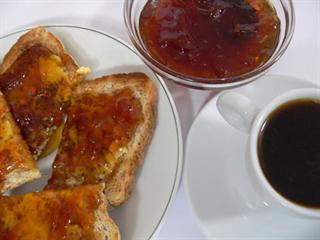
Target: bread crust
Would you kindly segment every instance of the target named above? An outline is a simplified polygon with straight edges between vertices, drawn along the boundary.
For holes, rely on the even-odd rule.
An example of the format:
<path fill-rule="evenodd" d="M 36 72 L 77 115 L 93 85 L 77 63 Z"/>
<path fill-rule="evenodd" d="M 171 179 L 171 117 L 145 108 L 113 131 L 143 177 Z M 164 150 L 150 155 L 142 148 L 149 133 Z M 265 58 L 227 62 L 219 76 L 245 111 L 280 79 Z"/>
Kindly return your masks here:
<path fill-rule="evenodd" d="M 103 200 L 99 206 L 99 207 L 95 213 L 95 216 L 96 220 L 94 226 L 95 231 L 97 235 L 97 239 L 106 240 L 120 240 L 121 238 L 120 232 L 117 225 L 114 222 L 109 216 L 107 211 L 108 207 L 108 203 L 106 198 L 103 192 L 105 185 L 103 184 L 96 185 L 100 188 L 99 193 L 99 198 Z"/>

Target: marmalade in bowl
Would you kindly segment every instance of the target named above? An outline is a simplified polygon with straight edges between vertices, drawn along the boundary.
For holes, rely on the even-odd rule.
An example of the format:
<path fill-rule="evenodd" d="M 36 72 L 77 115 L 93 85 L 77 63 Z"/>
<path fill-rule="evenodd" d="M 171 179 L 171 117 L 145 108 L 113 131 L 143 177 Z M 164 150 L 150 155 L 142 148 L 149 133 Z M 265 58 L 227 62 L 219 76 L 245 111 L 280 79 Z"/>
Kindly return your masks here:
<path fill-rule="evenodd" d="M 211 81 L 222 81 L 220 79 L 236 76 L 247 73 L 266 63 L 277 47 L 280 30 L 280 21 L 273 7 L 268 0 L 149 0 L 141 13 L 139 25 L 141 36 L 145 46 L 156 60 L 177 73 L 193 77 L 214 79 Z"/>

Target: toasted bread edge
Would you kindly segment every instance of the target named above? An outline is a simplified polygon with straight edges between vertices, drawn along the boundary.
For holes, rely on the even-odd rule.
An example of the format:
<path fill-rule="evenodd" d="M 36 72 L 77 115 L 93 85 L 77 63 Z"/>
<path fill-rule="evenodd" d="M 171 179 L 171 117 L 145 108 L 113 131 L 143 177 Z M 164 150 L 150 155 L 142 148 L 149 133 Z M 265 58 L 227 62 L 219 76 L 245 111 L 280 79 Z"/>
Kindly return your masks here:
<path fill-rule="evenodd" d="M 121 239 L 120 234 L 118 227 L 114 222 L 109 216 L 107 210 L 108 203 L 103 191 L 105 185 L 103 184 L 99 184 L 100 190 L 99 194 L 101 194 L 99 199 L 105 199 L 100 204 L 98 209 L 96 210 L 95 215 L 96 220 L 94 224 L 95 230 L 98 236 L 97 239 L 106 240 L 119 240 Z"/>
<path fill-rule="evenodd" d="M 9 190 L 11 190 L 28 182 L 30 182 L 41 177 L 40 171 L 36 169 L 26 169 L 20 168 L 22 169 L 17 169 L 7 174 L 3 183 L 3 187 L 1 188 L 0 192 L 5 192 Z"/>

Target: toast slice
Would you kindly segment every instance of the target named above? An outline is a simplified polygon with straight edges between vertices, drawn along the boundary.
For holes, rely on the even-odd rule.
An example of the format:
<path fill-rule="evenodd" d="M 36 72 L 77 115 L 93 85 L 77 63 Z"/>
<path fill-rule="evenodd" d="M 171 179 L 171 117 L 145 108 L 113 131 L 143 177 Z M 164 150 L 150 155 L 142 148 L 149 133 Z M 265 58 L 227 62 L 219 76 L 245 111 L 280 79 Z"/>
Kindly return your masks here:
<path fill-rule="evenodd" d="M 64 116 L 64 112 L 68 104 L 71 88 L 74 84 L 82 80 L 86 72 L 81 71 L 71 56 L 67 53 L 59 40 L 51 33 L 47 31 L 42 27 L 37 27 L 22 35 L 5 56 L 0 67 L 0 89 L 3 92 L 15 119 L 22 132 L 22 134 L 28 145 L 35 159 L 38 158 L 43 151 L 49 140 L 53 136 L 54 132 L 63 122 Z"/>
<path fill-rule="evenodd" d="M 0 193 L 10 190 L 23 184 L 27 182 L 31 181 L 40 177 L 40 173 L 32 156 L 27 146 L 20 133 L 20 130 L 17 125 L 11 114 L 4 97 L 0 91 Z"/>
<path fill-rule="evenodd" d="M 21 240 L 33 240 L 37 239 L 46 240 L 60 239 L 75 240 L 83 239 L 98 240 L 120 240 L 120 234 L 118 228 L 108 215 L 105 197 L 102 191 L 104 187 L 101 183 L 100 185 L 88 185 L 66 190 L 51 190 L 40 192 L 29 193 L 25 195 L 15 196 L 0 196 L 0 239 Z"/>
<path fill-rule="evenodd" d="M 110 206 L 117 206 L 127 200 L 133 188 L 136 172 L 143 161 L 144 156 L 153 134 L 156 122 L 157 100 L 157 92 L 154 83 L 145 75 L 141 73 L 131 73 L 105 76 L 95 80 L 82 82 L 74 89 L 71 99 L 71 105 L 68 112 L 68 116 L 63 133 L 62 140 L 56 157 L 53 164 L 53 172 L 46 188 L 51 189 L 71 187 L 83 184 L 91 184 L 104 182 L 106 186 L 105 193 Z"/>

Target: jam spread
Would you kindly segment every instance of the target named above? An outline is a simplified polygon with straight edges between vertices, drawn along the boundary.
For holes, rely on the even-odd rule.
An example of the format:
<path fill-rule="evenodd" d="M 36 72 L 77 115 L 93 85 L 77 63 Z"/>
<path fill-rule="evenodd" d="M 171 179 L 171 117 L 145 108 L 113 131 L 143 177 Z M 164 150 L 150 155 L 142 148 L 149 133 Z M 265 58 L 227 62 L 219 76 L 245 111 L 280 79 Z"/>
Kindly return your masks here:
<path fill-rule="evenodd" d="M 182 0 L 149 0 L 142 11 L 140 18 L 140 31 L 144 43 L 156 60 L 178 73 L 201 78 L 226 78 L 250 72 L 267 61 L 273 53 L 278 42 L 280 23 L 275 11 L 268 0 Z M 210 80 L 217 82 L 222 80 Z"/>
<path fill-rule="evenodd" d="M 4 180 L 8 173 L 13 171 L 18 168 L 26 167 L 27 161 L 26 162 L 27 157 L 21 150 L 17 142 L 17 138 L 14 138 L 14 126 L 11 124 L 9 116 L 9 110 L 4 98 L 1 94 L 0 99 L 0 186 L 2 185 Z M 25 159 L 25 161 L 22 160 Z"/>
<path fill-rule="evenodd" d="M 98 94 L 88 93 L 74 98 L 68 111 L 68 118 L 63 131 L 62 140 L 58 154 L 53 164 L 53 173 L 46 189 L 59 188 L 77 185 L 82 183 L 91 184 L 107 181 L 117 167 L 121 160 L 126 153 L 128 144 L 135 132 L 137 127 L 143 118 L 141 104 L 130 89 L 123 89 L 112 93 L 111 95 L 105 94 Z"/>
<path fill-rule="evenodd" d="M 61 240 L 66 239 L 71 240 L 88 239 L 96 239 L 95 227 L 94 225 L 96 220 L 95 213 L 103 202 L 104 195 L 103 195 L 100 187 L 96 186 L 85 186 L 69 190 L 64 190 L 55 192 L 51 191 L 42 192 L 10 197 L 0 197 L 0 240 L 7 240 L 19 239 L 28 240 Z"/>
<path fill-rule="evenodd" d="M 9 69 L 0 76 L 0 86 L 1 90 L 4 94 L 14 116 L 31 151 L 35 156 L 40 155 L 38 151 L 46 142 L 55 128 L 62 124 L 64 115 L 65 101 L 70 93 L 66 81 L 69 75 L 65 72 L 62 60 L 46 48 L 37 45 L 31 47 L 23 52 Z"/>

